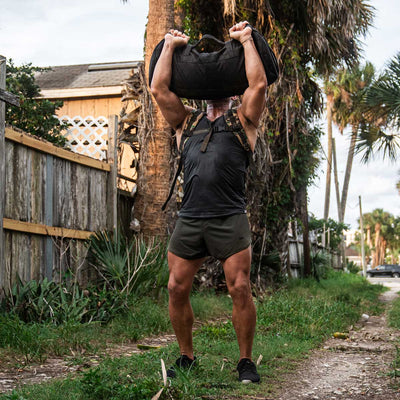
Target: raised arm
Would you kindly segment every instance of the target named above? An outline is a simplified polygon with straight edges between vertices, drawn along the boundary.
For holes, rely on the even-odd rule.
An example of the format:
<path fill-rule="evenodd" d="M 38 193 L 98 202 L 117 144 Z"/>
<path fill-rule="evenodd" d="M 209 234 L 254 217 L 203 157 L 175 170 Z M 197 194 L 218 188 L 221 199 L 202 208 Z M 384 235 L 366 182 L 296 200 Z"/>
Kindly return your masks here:
<path fill-rule="evenodd" d="M 179 97 L 169 89 L 172 73 L 172 61 L 173 53 L 176 47 L 182 46 L 188 43 L 189 37 L 182 33 L 176 30 L 172 30 L 165 35 L 165 40 L 163 48 L 154 70 L 151 86 L 151 91 L 157 102 L 163 115 L 172 128 L 176 129 L 184 121 L 190 110 L 189 108 L 185 107 Z"/>
<path fill-rule="evenodd" d="M 244 50 L 246 74 L 249 86 L 243 94 L 241 106 L 239 110 L 247 122 L 251 123 L 256 129 L 265 106 L 265 94 L 267 86 L 267 80 L 264 68 L 261 59 L 255 46 L 251 35 L 252 31 L 251 27 L 246 27 L 248 21 L 244 21 L 233 26 L 229 31 L 230 37 L 239 41 L 242 43 Z"/>

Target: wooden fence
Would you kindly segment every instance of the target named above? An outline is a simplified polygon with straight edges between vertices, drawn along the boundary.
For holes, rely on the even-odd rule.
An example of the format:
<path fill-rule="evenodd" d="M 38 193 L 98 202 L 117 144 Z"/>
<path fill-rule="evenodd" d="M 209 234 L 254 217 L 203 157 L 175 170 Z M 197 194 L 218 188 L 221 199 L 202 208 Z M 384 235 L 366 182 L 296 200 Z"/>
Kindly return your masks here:
<path fill-rule="evenodd" d="M 5 196 L 3 220 L 4 238 L 4 264 L 0 271 L 0 288 L 9 289 L 17 274 L 24 280 L 48 278 L 58 280 L 69 268 L 78 274 L 78 279 L 83 282 L 90 278 L 85 260 L 87 249 L 83 241 L 94 232 L 105 229 L 112 229 L 116 227 L 117 204 L 116 193 L 116 175 L 111 156 L 108 162 L 102 162 L 64 150 L 34 137 L 10 128 L 5 128 L 5 150 L 3 155 L 5 162 Z"/>
<path fill-rule="evenodd" d="M 46 278 L 58 281 L 68 269 L 75 273 L 80 283 L 85 284 L 95 274 L 88 266 L 86 257 L 87 251 L 85 240 L 96 231 L 116 229 L 119 224 L 126 232 L 130 222 L 129 210 L 134 201 L 130 194 L 117 189 L 117 143 L 118 120 L 116 116 L 109 117 L 107 161 L 101 161 L 69 151 L 11 127 L 4 127 L 4 96 L 0 96 L 0 264 L 0 290 L 9 291 L 18 274 L 25 281 Z M 1 87 L 2 78 L 5 74 L 5 58 L 0 56 L 0 94 L 4 93 L 4 81 Z M 118 222 L 118 198 L 120 198 L 120 218 Z"/>

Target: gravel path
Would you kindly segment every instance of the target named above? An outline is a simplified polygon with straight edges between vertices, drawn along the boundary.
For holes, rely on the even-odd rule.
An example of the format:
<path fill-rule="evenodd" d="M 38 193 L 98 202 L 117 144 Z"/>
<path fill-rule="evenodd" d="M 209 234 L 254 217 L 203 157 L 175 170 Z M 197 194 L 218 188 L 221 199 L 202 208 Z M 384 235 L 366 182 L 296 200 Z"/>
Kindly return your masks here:
<path fill-rule="evenodd" d="M 309 358 L 298 366 L 295 372 L 285 377 L 282 388 L 272 399 L 277 400 L 337 400 L 350 399 L 355 400 L 368 399 L 385 400 L 400 399 L 400 391 L 392 387 L 394 382 L 386 375 L 391 369 L 391 363 L 396 353 L 396 346 L 399 342 L 400 331 L 388 328 L 386 318 L 386 313 L 380 316 L 365 316 L 359 322 L 349 333 L 349 338 L 345 340 L 332 338 L 325 342 L 321 348 L 312 352 Z M 400 281 L 395 280 L 391 281 L 385 280 L 384 284 L 391 290 L 381 295 L 380 300 L 389 304 L 396 297 L 400 287 Z M 383 281 L 374 279 L 371 281 L 379 283 Z"/>

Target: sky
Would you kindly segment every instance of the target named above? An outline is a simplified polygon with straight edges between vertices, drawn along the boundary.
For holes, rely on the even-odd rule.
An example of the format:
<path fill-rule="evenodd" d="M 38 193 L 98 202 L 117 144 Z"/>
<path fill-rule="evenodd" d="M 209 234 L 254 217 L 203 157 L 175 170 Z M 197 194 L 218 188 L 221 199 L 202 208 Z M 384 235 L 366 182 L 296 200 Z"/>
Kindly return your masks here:
<path fill-rule="evenodd" d="M 148 0 L 130 0 L 125 4 L 118 0 L 0 0 L 0 54 L 13 60 L 16 65 L 30 62 L 36 66 L 49 66 L 139 60 L 143 59 L 144 35 L 148 9 Z M 360 163 L 360 156 L 355 156 L 347 203 L 345 221 L 354 229 L 358 227 L 357 220 L 359 216 L 358 196 L 362 197 L 363 212 L 370 212 L 376 208 L 382 208 L 400 217 L 400 197 L 396 188 L 396 183 L 400 178 L 400 164 L 381 161 L 380 157 L 366 165 Z M 384 68 L 385 63 L 400 50 L 400 25 L 398 21 L 400 13 L 400 1 L 396 0 L 370 1 L 376 8 L 374 24 L 364 41 L 364 57 L 375 65 L 378 71 Z M 320 218 L 323 216 L 326 162 L 322 162 L 318 172 L 318 177 L 309 189 L 309 212 Z M 349 131 L 341 135 L 335 128 L 334 135 L 336 141 L 340 186 L 343 180 L 349 141 Z M 330 217 L 337 219 L 334 188 L 332 184 L 331 197 Z M 326 150 L 326 135 L 320 141 Z M 320 126 L 325 129 L 323 119 Z"/>

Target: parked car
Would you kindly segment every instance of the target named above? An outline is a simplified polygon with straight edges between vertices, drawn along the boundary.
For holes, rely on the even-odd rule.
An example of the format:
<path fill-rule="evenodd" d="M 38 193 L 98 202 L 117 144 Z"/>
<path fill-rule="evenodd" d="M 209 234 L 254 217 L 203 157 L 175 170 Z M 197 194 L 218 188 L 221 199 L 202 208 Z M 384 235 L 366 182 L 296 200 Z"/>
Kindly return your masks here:
<path fill-rule="evenodd" d="M 367 275 L 368 277 L 389 276 L 393 277 L 398 278 L 400 277 L 400 265 L 390 264 L 386 264 L 384 265 L 379 265 L 375 268 L 369 269 L 367 271 Z"/>

